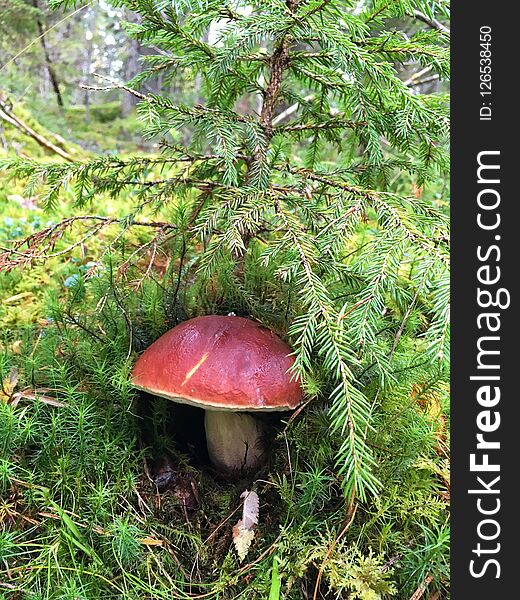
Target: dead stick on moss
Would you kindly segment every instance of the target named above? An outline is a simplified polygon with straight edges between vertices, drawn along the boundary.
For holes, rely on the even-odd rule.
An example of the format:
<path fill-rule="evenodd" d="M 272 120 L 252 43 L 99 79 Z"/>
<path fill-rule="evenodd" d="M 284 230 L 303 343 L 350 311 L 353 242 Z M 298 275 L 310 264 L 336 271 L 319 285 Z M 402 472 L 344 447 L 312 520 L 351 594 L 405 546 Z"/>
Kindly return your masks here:
<path fill-rule="evenodd" d="M 340 540 L 345 534 L 348 530 L 352 523 L 356 513 L 357 509 L 357 505 L 355 505 L 348 520 L 346 524 L 342 530 L 339 534 L 334 540 L 327 552 L 325 557 L 323 560 L 319 570 L 314 590 L 313 596 L 313 600 L 317 600 L 317 596 L 325 566 L 334 549 Z"/>
<path fill-rule="evenodd" d="M 432 576 L 428 575 L 425 579 L 410 598 L 410 600 L 418 600 L 422 597 L 428 586 L 434 578 Z"/>
<path fill-rule="evenodd" d="M 220 523 L 210 534 L 206 540 L 203 543 L 204 546 L 208 544 L 215 535 L 220 528 L 224 525 L 239 511 L 241 507 L 239 506 L 232 512 L 222 521 Z"/>
<path fill-rule="evenodd" d="M 2 97 L 0 95 L 0 118 L 16 128 L 33 139 L 41 146 L 60 156 L 69 162 L 73 162 L 74 160 L 68 153 L 45 138 L 34 130 L 13 113 L 11 109 Z"/>
<path fill-rule="evenodd" d="M 108 86 L 95 86 L 84 84 L 79 84 L 82 89 L 98 91 L 110 91 L 115 89 L 119 89 L 123 90 L 132 95 L 140 100 L 149 100 L 151 98 L 137 91 L 110 77 L 105 76 L 97 73 L 93 73 L 93 76 L 99 79 L 109 82 L 111 84 Z"/>
<path fill-rule="evenodd" d="M 288 429 L 290 425 L 307 406 L 311 403 L 312 399 L 311 399 L 302 404 L 296 411 L 292 413 L 292 414 L 288 420 L 286 425 L 283 431 L 285 433 Z"/>
<path fill-rule="evenodd" d="M 246 565 L 239 570 L 233 575 L 234 581 L 249 570 L 255 565 L 262 561 L 266 556 L 271 555 L 274 551 L 278 542 L 282 536 L 282 533 L 280 533 L 271 545 L 263 552 L 259 555 L 257 559 Z M 214 595 L 213 591 L 205 593 L 196 595 L 192 595 L 186 596 L 192 600 L 200 600 L 208 598 Z M 288 526 L 290 528 L 293 522 L 291 521 Z"/>
<path fill-rule="evenodd" d="M 252 568 L 255 565 L 262 561 L 266 557 L 272 554 L 275 550 L 278 542 L 282 536 L 282 533 L 280 533 L 272 544 L 253 561 L 240 569 L 236 575 L 237 577 L 242 575 Z M 292 525 L 292 521 L 289 526 Z"/>

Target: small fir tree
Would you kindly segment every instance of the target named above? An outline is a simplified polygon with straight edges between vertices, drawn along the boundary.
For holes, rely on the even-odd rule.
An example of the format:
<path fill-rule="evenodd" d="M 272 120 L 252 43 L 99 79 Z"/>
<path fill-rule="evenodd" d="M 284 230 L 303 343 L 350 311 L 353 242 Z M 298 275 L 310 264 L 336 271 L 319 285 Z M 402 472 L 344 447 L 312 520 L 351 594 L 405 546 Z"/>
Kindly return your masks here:
<path fill-rule="evenodd" d="M 143 57 L 143 72 L 123 85 L 110 80 L 99 87 L 119 87 L 138 98 L 138 112 L 146 137 L 163 139 L 160 156 L 125 158 L 106 156 L 85 162 L 43 163 L 19 159 L 3 159 L 2 166 L 15 176 L 27 178 L 29 194 L 41 188 L 44 205 L 52 210 L 64 188 L 72 189 L 79 212 L 96 194 L 134 192 L 135 208 L 120 224 L 123 228 L 146 226 L 157 231 L 142 248 L 171 248 L 175 238 L 178 277 L 208 295 L 232 301 L 247 313 L 281 329 L 285 321 L 296 358 L 295 371 L 303 377 L 310 394 L 318 388 L 329 397 L 331 427 L 342 435 L 336 462 L 348 497 L 364 497 L 378 488 L 370 439 L 373 413 L 377 410 L 378 389 L 396 384 L 396 356 L 408 330 L 420 335 L 412 351 L 425 353 L 418 362 L 431 364 L 431 370 L 443 371 L 449 352 L 448 257 L 447 215 L 429 198 L 420 194 L 424 185 L 447 175 L 448 102 L 444 93 L 418 93 L 417 78 L 405 77 L 410 69 L 443 79 L 449 74 L 448 34 L 438 21 L 447 9 L 445 1 L 388 0 L 120 0 L 114 3 L 140 16 L 126 25 L 130 35 L 156 51 Z M 2 252 L 3 268 L 33 262 L 76 222 L 88 225 L 87 237 L 114 223 L 113 219 L 82 215 L 56 225 Z M 163 81 L 192 81 L 194 104 L 179 104 L 166 95 L 145 94 L 145 81 L 162 73 Z M 174 205 L 173 217 L 166 222 L 157 219 Z M 68 7 L 70 0 L 57 0 L 54 5 Z"/>

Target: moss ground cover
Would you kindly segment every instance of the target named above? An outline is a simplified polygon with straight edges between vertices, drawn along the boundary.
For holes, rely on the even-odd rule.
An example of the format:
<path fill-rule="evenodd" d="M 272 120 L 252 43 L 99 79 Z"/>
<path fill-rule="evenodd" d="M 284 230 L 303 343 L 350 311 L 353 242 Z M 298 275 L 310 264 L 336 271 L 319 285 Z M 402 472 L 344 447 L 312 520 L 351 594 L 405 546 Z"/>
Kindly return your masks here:
<path fill-rule="evenodd" d="M 179 264 L 162 253 L 130 261 L 124 273 L 116 268 L 150 237 L 147 231 L 128 233 L 118 241 L 117 224 L 66 253 L 59 252 L 81 239 L 81 227 L 71 229 L 54 247 L 55 258 L 0 275 L 1 378 L 0 425 L 1 460 L 0 465 L 0 593 L 6 598 L 341 598 L 409 598 L 422 587 L 426 598 L 447 598 L 448 577 L 449 415 L 446 375 L 421 364 L 421 313 L 412 314 L 396 352 L 398 393 L 378 388 L 368 369 L 363 379 L 370 394 L 379 396 L 381 406 L 370 441 L 378 460 L 377 476 L 383 482 L 381 495 L 361 503 L 348 503 L 341 492 L 341 479 L 331 467 L 341 436 L 332 434 L 317 374 L 316 396 L 309 406 L 289 419 L 287 415 L 271 418 L 274 429 L 270 464 L 254 481 L 225 481 L 212 470 L 199 444 L 203 436 L 200 413 L 136 393 L 127 382 L 135 354 L 179 320 L 209 311 L 248 310 L 233 298 L 207 293 L 202 303 L 199 283 L 184 276 L 179 287 Z M 37 198 L 25 197 L 22 184 L 0 180 L 0 243 L 23 237 L 74 213 L 65 202 L 55 211 L 42 211 Z M 240 506 L 240 492 L 252 485 L 261 499 L 259 532 L 246 559 L 240 564 L 231 543 L 231 529 Z M 126 200 L 103 197 L 95 199 L 91 212 L 115 219 L 127 213 Z M 249 281 L 250 289 L 270 305 L 276 325 L 276 291 L 265 282 Z M 179 240 L 170 241 L 173 257 Z M 197 257 L 184 256 L 185 265 Z"/>

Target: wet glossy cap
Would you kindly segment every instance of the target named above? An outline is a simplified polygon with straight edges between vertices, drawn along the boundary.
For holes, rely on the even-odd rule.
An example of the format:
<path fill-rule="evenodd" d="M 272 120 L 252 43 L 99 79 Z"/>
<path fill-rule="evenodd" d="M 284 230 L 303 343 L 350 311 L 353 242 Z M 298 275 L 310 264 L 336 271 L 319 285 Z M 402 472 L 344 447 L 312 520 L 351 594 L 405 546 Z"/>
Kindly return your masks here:
<path fill-rule="evenodd" d="M 184 322 L 170 330 L 150 346 L 138 359 L 132 372 L 132 385 L 149 393 L 179 402 L 210 409 L 240 411 L 281 411 L 296 408 L 301 401 L 302 391 L 300 384 L 288 371 L 294 362 L 290 348 L 270 330 L 256 321 L 240 317 L 209 315 L 195 318 Z"/>

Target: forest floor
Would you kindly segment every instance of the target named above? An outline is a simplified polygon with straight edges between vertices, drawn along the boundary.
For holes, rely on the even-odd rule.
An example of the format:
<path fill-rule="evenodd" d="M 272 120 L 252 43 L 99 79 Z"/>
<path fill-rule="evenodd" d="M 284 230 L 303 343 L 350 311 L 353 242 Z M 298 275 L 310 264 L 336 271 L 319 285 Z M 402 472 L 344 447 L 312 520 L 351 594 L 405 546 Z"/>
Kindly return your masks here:
<path fill-rule="evenodd" d="M 134 392 L 127 379 L 135 354 L 180 317 L 166 290 L 171 273 L 160 254 L 151 261 L 151 282 L 139 286 L 112 273 L 112 253 L 105 250 L 118 234 L 114 229 L 82 241 L 79 228 L 57 241 L 51 258 L 0 275 L 0 598 L 109 598 L 276 599 L 391 598 L 437 600 L 448 597 L 449 575 L 449 391 L 444 381 L 432 382 L 419 370 L 401 373 L 400 394 L 381 393 L 373 443 L 382 487 L 379 497 L 352 503 L 343 498 L 340 479 L 331 468 L 336 442 L 330 435 L 325 404 L 318 399 L 288 421 L 288 415 L 274 415 L 270 420 L 273 436 L 270 464 L 253 479 L 226 482 L 210 468 L 204 448 L 201 413 Z M 109 105 L 87 124 L 82 113 L 42 114 L 38 126 L 44 134 L 46 125 L 65 139 L 79 159 L 93 154 L 154 152 L 138 140 L 135 118 L 113 118 Z M 22 184 L 0 175 L 0 247 L 78 213 L 66 200 L 51 212 L 42 211 L 39 197 L 27 195 Z M 242 511 L 241 492 L 254 488 L 260 499 L 260 520 L 246 559 L 240 560 L 232 543 L 232 530 Z M 5 153 L 47 160 L 59 160 L 8 125 L 4 128 Z M 96 197 L 87 212 L 114 219 L 126 215 L 130 198 Z M 127 253 L 147 240 L 147 231 L 124 238 Z"/>

